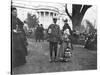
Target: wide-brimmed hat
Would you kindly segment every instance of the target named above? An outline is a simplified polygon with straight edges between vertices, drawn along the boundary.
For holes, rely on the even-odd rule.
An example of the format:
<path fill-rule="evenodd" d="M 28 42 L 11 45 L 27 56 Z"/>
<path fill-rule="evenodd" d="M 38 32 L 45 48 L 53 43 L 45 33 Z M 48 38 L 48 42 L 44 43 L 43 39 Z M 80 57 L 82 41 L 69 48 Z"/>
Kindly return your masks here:
<path fill-rule="evenodd" d="M 66 19 L 62 21 L 67 22 L 69 21 Z"/>
<path fill-rule="evenodd" d="M 11 7 L 11 11 L 16 10 L 17 10 L 16 7 L 12 6 Z"/>
<path fill-rule="evenodd" d="M 63 16 L 62 20 L 64 21 L 62 22 L 68 22 L 68 17 L 67 16 Z"/>

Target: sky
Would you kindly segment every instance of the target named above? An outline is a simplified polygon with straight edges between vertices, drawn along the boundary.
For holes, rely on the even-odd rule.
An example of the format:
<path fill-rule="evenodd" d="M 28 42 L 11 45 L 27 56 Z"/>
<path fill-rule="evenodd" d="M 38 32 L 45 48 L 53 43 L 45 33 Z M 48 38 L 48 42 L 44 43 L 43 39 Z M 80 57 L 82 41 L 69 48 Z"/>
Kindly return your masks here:
<path fill-rule="evenodd" d="M 88 20 L 93 24 L 94 24 L 94 22 L 97 22 L 97 6 L 93 6 L 87 10 L 84 16 L 83 20 L 87 19 Z M 96 24 L 97 23 L 95 23 L 95 24 Z"/>

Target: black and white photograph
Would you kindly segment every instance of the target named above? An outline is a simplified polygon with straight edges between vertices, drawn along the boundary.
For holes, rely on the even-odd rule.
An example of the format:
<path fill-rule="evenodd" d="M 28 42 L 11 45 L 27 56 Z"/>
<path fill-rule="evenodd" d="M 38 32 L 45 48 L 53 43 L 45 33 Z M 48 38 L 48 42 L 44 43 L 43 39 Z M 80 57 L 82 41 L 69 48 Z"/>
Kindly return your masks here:
<path fill-rule="evenodd" d="M 42 73 L 61 72 L 77 71 L 92 70 L 97 70 L 97 6 L 92 4 L 78 4 L 70 3 L 64 2 L 66 3 L 52 2 L 48 2 L 29 0 L 11 0 L 11 48 L 11 73 L 12 75 L 21 74 L 31 74 Z"/>

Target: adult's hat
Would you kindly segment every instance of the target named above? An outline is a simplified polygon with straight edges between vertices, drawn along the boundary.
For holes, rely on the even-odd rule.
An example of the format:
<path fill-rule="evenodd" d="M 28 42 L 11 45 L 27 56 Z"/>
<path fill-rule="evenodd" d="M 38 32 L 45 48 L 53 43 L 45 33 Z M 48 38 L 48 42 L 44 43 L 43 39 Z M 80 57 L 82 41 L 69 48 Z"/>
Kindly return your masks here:
<path fill-rule="evenodd" d="M 67 18 L 69 17 L 65 16 L 62 18 L 63 22 L 68 22 L 68 19 Z"/>
<path fill-rule="evenodd" d="M 11 6 L 11 11 L 16 10 L 18 10 L 13 6 Z"/>
<path fill-rule="evenodd" d="M 66 19 L 62 21 L 67 22 L 69 21 Z"/>

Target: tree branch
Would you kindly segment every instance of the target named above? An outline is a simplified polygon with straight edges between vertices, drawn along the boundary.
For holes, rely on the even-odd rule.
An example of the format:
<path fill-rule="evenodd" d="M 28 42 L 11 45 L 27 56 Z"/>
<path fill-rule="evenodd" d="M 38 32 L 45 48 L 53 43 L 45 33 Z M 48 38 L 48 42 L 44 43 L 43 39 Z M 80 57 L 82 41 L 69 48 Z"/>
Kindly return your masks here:
<path fill-rule="evenodd" d="M 92 7 L 92 5 L 84 5 L 82 10 L 81 11 L 81 15 L 84 15 L 88 8 Z"/>
<path fill-rule="evenodd" d="M 71 20 L 72 20 L 72 17 L 69 13 L 67 7 L 67 3 L 65 6 L 65 11 Z"/>

